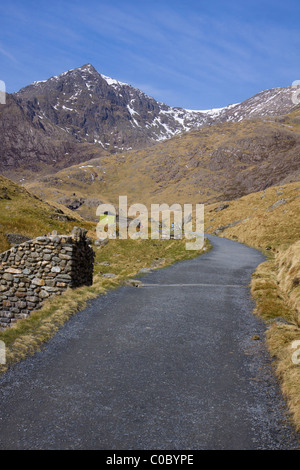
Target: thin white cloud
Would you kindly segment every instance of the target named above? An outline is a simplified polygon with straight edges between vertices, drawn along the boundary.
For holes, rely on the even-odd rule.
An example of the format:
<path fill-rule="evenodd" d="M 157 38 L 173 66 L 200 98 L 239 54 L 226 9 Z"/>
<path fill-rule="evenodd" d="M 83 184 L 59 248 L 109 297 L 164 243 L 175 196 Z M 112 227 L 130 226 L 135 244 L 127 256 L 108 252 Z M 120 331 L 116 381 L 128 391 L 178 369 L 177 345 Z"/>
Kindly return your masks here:
<path fill-rule="evenodd" d="M 6 57 L 12 61 L 12 62 L 16 63 L 18 62 L 16 58 L 10 53 L 5 49 L 3 48 L 1 44 L 0 45 L 0 54 L 4 55 Z"/>
<path fill-rule="evenodd" d="M 184 8 L 177 8 L 177 2 L 163 1 L 142 2 L 138 9 L 136 1 L 104 0 L 85 2 L 78 0 L 45 4 L 38 9 L 28 8 L 18 0 L 20 8 L 6 6 L 5 10 L 6 38 L 0 46 L 0 53 L 15 62 L 19 60 L 23 68 L 32 79 L 57 73 L 90 62 L 102 73 L 141 88 L 148 94 L 168 103 L 169 97 L 179 97 L 184 102 L 186 94 L 199 100 L 214 97 L 218 100 L 223 98 L 225 92 L 235 93 L 237 88 L 260 90 L 260 86 L 281 86 L 280 80 L 291 75 L 291 80 L 299 77 L 294 75 L 299 60 L 300 40 L 299 32 L 290 28 L 288 23 L 272 22 L 271 15 L 256 15 L 255 5 L 247 6 L 243 3 L 225 2 L 220 11 L 206 6 L 201 2 L 187 1 Z M 253 0 L 259 9 L 264 0 Z M 248 17 L 245 13 L 250 9 L 252 14 Z"/>

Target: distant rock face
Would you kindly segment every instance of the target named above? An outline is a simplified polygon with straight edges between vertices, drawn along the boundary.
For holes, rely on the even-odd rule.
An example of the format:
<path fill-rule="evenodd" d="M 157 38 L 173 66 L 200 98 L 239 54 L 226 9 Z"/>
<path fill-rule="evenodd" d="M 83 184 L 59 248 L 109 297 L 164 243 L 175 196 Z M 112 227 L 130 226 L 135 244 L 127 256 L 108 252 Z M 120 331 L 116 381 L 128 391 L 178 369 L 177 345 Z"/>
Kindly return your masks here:
<path fill-rule="evenodd" d="M 35 82 L 19 91 L 15 95 L 22 104 L 27 104 L 35 115 L 38 122 L 42 126 L 45 119 L 63 129 L 77 140 L 98 144 L 108 151 L 120 151 L 130 148 L 136 148 L 169 138 L 182 132 L 201 127 L 214 122 L 237 121 L 250 117 L 270 115 L 276 115 L 290 111 L 293 107 L 291 87 L 271 89 L 260 93 L 242 103 L 228 106 L 224 108 L 199 111 L 182 109 L 178 107 L 171 107 L 163 103 L 158 102 L 141 91 L 131 86 L 100 74 L 92 65 L 88 64 L 82 67 L 69 71 L 43 82 Z"/>
<path fill-rule="evenodd" d="M 0 167 L 1 172 L 12 178 L 18 168 L 38 173 L 50 173 L 97 156 L 134 149 L 140 149 L 184 132 L 218 122 L 235 121 L 261 116 L 278 115 L 290 111 L 294 106 L 292 99 L 293 87 L 271 89 L 260 93 L 242 103 L 228 106 L 224 108 L 198 111 L 172 107 L 157 101 L 136 88 L 100 74 L 92 65 L 88 64 L 79 68 L 62 73 L 45 81 L 35 82 L 12 95 L 7 95 L 7 104 L 0 106 L 0 138 L 2 143 Z"/>
<path fill-rule="evenodd" d="M 49 120 L 40 118 L 37 110 L 34 110 L 34 102 L 29 101 L 23 102 L 14 95 L 7 95 L 6 105 L 0 105 L 0 133 L 1 147 L 0 172 L 13 179 L 19 168 L 21 172 L 21 176 L 25 175 L 27 170 L 32 174 L 52 173 L 58 170 L 80 162 L 93 156 L 93 149 L 85 148 L 63 129 Z M 99 157 L 102 152 L 98 152 Z"/>
<path fill-rule="evenodd" d="M 189 111 L 179 108 L 172 108 L 148 96 L 141 91 L 131 86 L 105 76 L 98 73 L 92 65 L 88 64 L 80 68 L 69 71 L 43 82 L 35 82 L 16 93 L 15 97 L 22 106 L 29 103 L 32 111 L 41 125 L 48 120 L 62 129 L 79 142 L 87 142 L 99 145 L 106 150 L 113 152 L 142 147 L 173 136 L 179 133 L 213 121 L 214 111 L 208 112 Z"/>

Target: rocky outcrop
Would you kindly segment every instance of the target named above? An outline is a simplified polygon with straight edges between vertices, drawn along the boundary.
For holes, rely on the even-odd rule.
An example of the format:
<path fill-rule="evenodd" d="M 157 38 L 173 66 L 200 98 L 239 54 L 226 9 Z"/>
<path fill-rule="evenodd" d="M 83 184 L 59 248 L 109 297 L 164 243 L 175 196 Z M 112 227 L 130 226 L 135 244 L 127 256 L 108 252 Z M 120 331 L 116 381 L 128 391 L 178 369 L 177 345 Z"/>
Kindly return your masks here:
<path fill-rule="evenodd" d="M 90 245 L 90 241 L 86 236 L 87 230 L 75 227 L 70 235 L 59 235 L 55 232 L 48 236 L 40 237 L 15 246 L 9 250 L 0 254 L 0 328 L 5 328 L 13 324 L 19 319 L 28 317 L 32 311 L 39 309 L 42 305 L 44 300 L 52 296 L 62 294 L 67 288 L 71 288 L 93 284 L 93 275 L 94 253 Z"/>

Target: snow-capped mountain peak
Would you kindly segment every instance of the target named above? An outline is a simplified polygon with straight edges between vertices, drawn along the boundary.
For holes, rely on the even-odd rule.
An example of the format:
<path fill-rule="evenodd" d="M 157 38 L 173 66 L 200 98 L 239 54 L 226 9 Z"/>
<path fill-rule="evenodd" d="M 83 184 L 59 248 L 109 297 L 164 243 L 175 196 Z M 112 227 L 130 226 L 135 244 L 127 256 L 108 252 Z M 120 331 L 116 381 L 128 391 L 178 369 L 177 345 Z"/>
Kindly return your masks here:
<path fill-rule="evenodd" d="M 172 107 L 157 101 L 140 90 L 128 84 L 99 73 L 91 64 L 86 64 L 78 68 L 69 70 L 47 80 L 37 81 L 19 91 L 15 95 L 20 103 L 24 103 L 30 107 L 32 115 L 39 121 L 42 127 L 48 121 L 62 129 L 77 141 L 94 143 L 112 152 L 133 148 L 140 148 L 169 138 L 180 133 L 195 129 L 218 122 L 231 121 L 238 121 L 259 116 L 276 115 L 287 112 L 293 108 L 291 96 L 292 91 L 291 87 L 266 90 L 243 102 L 229 105 L 225 107 L 206 110 L 195 110 Z"/>

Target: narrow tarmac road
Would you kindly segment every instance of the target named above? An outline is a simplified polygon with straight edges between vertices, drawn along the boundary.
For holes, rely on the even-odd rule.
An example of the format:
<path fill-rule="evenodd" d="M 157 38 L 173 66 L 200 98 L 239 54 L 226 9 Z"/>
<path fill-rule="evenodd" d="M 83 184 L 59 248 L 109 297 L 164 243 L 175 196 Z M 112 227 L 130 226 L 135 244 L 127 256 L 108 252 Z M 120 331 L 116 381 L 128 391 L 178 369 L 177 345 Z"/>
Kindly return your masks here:
<path fill-rule="evenodd" d="M 46 346 L 43 350 L 9 370 L 0 380 L 1 395 L 0 406 L 0 449 L 70 449 L 143 450 L 298 449 L 299 442 L 288 422 L 287 411 L 281 396 L 264 343 L 265 326 L 251 313 L 254 306 L 250 296 L 249 284 L 252 272 L 264 259 L 260 253 L 239 243 L 210 236 L 214 246 L 213 250 L 194 260 L 181 262 L 143 277 L 144 288 L 122 287 L 90 302 L 87 308 L 72 318 Z M 252 341 L 252 335 L 259 335 L 262 340 Z"/>

